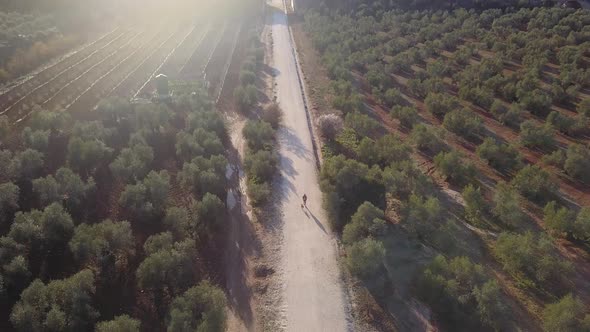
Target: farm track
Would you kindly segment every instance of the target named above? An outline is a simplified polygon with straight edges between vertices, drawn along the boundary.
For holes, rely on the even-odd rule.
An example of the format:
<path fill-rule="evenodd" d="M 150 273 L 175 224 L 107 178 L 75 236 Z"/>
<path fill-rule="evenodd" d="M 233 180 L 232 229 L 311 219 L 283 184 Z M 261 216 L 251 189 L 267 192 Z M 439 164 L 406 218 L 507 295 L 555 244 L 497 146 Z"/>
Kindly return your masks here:
<path fill-rule="evenodd" d="M 15 85 L 0 95 L 0 110 L 4 110 L 29 93 L 40 86 L 52 80 L 69 69 L 92 56 L 97 52 L 105 47 L 116 38 L 121 35 L 121 28 L 116 28 L 105 34 L 94 41 L 86 44 L 76 51 L 70 53 L 54 64 L 40 71 L 29 78 Z"/>
<path fill-rule="evenodd" d="M 216 102 L 221 92 L 221 91 L 237 42 L 238 37 L 240 34 L 242 26 L 242 21 L 234 23 L 228 28 L 219 42 L 205 69 L 205 76 L 209 83 L 209 91 Z"/>
<path fill-rule="evenodd" d="M 118 44 L 128 33 L 128 31 L 119 33 L 95 50 L 90 54 L 79 61 L 72 64 L 51 78 L 22 94 L 19 94 L 19 98 L 12 99 L 0 113 L 1 114 L 19 113 L 25 109 L 30 109 L 33 105 L 38 104 L 46 100 L 46 97 L 56 92 L 56 88 L 68 82 L 73 78 L 76 77 L 102 59 L 109 52 L 111 47 Z"/>
<path fill-rule="evenodd" d="M 192 79 L 201 79 L 213 53 L 217 45 L 225 30 L 225 22 L 223 26 L 220 30 L 218 25 L 210 28 L 205 36 L 182 69 L 179 76 L 183 79 L 191 80 Z"/>

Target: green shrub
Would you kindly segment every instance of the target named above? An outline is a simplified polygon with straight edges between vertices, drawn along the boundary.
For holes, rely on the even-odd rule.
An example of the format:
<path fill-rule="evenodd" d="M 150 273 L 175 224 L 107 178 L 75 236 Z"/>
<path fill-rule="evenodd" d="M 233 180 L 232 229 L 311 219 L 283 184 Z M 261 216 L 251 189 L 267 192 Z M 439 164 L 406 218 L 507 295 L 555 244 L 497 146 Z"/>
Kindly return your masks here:
<path fill-rule="evenodd" d="M 361 137 L 370 137 L 375 136 L 375 133 L 380 129 L 380 124 L 375 120 L 367 115 L 356 112 L 352 112 L 347 114 L 344 121 L 346 126 L 355 130 L 356 133 Z"/>
<path fill-rule="evenodd" d="M 484 138 L 484 142 L 478 147 L 476 151 L 479 157 L 485 160 L 493 167 L 500 170 L 519 168 L 522 163 L 520 154 L 515 146 L 497 142 L 492 138 Z"/>
<path fill-rule="evenodd" d="M 568 148 L 564 165 L 564 169 L 567 174 L 580 181 L 586 183 L 590 183 L 590 149 L 579 144 L 571 144 Z"/>
<path fill-rule="evenodd" d="M 454 150 L 450 152 L 441 152 L 435 156 L 434 163 L 439 172 L 443 175 L 450 181 L 459 185 L 463 185 L 473 181 L 475 179 L 476 171 L 475 167 L 472 163 L 464 161 L 460 154 Z"/>
<path fill-rule="evenodd" d="M 412 140 L 419 150 L 429 152 L 432 154 L 437 154 L 442 151 L 446 149 L 446 145 L 443 140 L 444 140 L 444 132 L 432 126 L 424 124 L 417 124 L 413 129 L 411 135 Z"/>
<path fill-rule="evenodd" d="M 537 201 L 541 201 L 549 198 L 553 196 L 557 189 L 557 185 L 552 180 L 547 172 L 536 165 L 528 165 L 518 172 L 512 181 L 512 185 L 519 190 L 519 192 L 528 198 Z"/>
<path fill-rule="evenodd" d="M 483 124 L 481 118 L 478 116 L 465 109 L 455 110 L 447 113 L 444 117 L 443 126 L 448 130 L 456 134 L 466 138 L 473 138 L 478 136 L 482 133 L 483 129 Z"/>
<path fill-rule="evenodd" d="M 373 277 L 382 267 L 386 252 L 386 250 L 382 242 L 370 238 L 366 238 L 351 245 L 347 248 L 347 253 L 346 262 L 348 267 L 352 273 L 361 278 L 366 279 Z"/>
<path fill-rule="evenodd" d="M 590 330 L 590 315 L 586 309 L 584 303 L 570 294 L 568 294 L 562 298 L 557 302 L 546 305 L 542 313 L 543 329 L 548 332 L 557 331 L 586 331 Z"/>
<path fill-rule="evenodd" d="M 401 125 L 407 128 L 412 128 L 419 120 L 418 112 L 415 107 L 403 106 L 394 106 L 391 111 L 392 117 L 398 119 Z"/>
<path fill-rule="evenodd" d="M 531 148 L 535 148 L 548 149 L 553 148 L 555 144 L 554 135 L 553 131 L 547 126 L 541 127 L 542 126 L 537 126 L 533 120 L 527 120 L 521 124 L 520 140 L 523 145 Z"/>

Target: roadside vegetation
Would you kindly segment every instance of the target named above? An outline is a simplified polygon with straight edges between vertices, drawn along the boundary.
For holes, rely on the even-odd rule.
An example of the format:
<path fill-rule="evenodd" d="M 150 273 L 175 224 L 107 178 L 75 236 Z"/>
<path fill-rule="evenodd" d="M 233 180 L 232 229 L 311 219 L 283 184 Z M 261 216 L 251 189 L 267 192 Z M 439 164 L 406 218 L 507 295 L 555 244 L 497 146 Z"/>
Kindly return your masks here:
<path fill-rule="evenodd" d="M 221 331 L 225 329 L 225 294 L 212 282 L 220 272 L 218 254 L 225 223 L 226 165 L 223 143 L 227 134 L 223 119 L 215 111 L 204 89 L 197 84 L 192 86 L 193 94 L 178 94 L 167 104 L 137 105 L 118 99 L 103 100 L 90 121 L 74 121 L 65 113 L 38 112 L 20 136 L 3 145 L 0 154 L 0 289 L 2 319 L 9 321 L 17 331 L 138 331 L 147 327 L 151 329 Z"/>
<path fill-rule="evenodd" d="M 246 143 L 246 149 L 243 163 L 247 179 L 247 193 L 253 206 L 260 206 L 269 201 L 272 193 L 272 183 L 278 169 L 279 158 L 277 150 L 276 133 L 282 118 L 282 112 L 278 104 L 273 102 L 262 108 L 259 102 L 259 92 L 257 86 L 257 75 L 264 61 L 264 50 L 256 29 L 252 29 L 248 41 L 249 48 L 239 74 L 240 84 L 234 91 L 234 99 L 239 110 L 250 118 L 244 126 L 242 133 Z"/>
<path fill-rule="evenodd" d="M 409 292 L 432 310 L 435 322 L 445 330 L 496 330 L 540 328 L 550 331 L 590 328 L 587 299 L 578 295 L 590 290 L 587 280 L 588 234 L 588 209 L 590 197 L 585 189 L 590 158 L 587 132 L 590 79 L 589 29 L 590 11 L 555 8 L 514 8 L 481 10 L 417 11 L 390 10 L 376 2 L 350 10 L 310 9 L 305 13 L 303 28 L 321 59 L 331 84 L 325 99 L 331 103 L 329 110 L 321 110 L 316 122 L 323 140 L 321 184 L 333 228 L 341 234 L 346 251 L 346 265 L 364 284 L 380 305 L 401 321 L 408 318 L 399 307 L 399 293 Z M 406 276 L 397 271 L 401 263 Z M 571 314 L 560 308 L 571 306 Z"/>

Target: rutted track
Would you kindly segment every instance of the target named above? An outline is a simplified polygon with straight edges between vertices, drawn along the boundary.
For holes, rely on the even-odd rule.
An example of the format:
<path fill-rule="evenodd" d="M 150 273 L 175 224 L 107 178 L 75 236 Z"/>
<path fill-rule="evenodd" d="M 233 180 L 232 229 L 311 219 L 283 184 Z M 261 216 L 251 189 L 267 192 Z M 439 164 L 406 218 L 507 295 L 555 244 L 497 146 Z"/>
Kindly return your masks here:
<path fill-rule="evenodd" d="M 116 28 L 100 37 L 94 41 L 83 46 L 78 50 L 73 52 L 66 56 L 56 63 L 40 71 L 29 78 L 12 87 L 0 95 L 0 110 L 4 111 L 8 107 L 35 89 L 53 79 L 79 63 L 92 56 L 98 51 L 105 47 L 116 38 L 121 35 L 121 28 Z"/>
<path fill-rule="evenodd" d="M 216 26 L 211 27 L 203 39 L 190 58 L 181 70 L 180 77 L 187 80 L 196 79 L 201 79 L 204 73 L 206 67 L 225 30 L 225 22 L 222 27 Z"/>
<path fill-rule="evenodd" d="M 40 104 L 57 91 L 56 87 L 62 86 L 76 77 L 101 60 L 105 55 L 109 53 L 111 47 L 115 47 L 127 36 L 129 32 L 121 32 L 116 35 L 91 53 L 77 62 L 72 64 L 57 74 L 52 78 L 24 93 L 20 94 L 18 99 L 12 99 L 0 113 L 10 115 L 14 118 L 19 116 L 22 111 L 26 112 L 31 109 L 34 104 Z"/>
<path fill-rule="evenodd" d="M 82 111 L 89 105 L 96 105 L 100 100 L 100 98 L 108 95 L 122 82 L 127 78 L 134 68 L 133 63 L 141 62 L 144 56 L 142 50 L 148 50 L 155 49 L 161 44 L 165 37 L 164 33 L 156 33 L 150 32 L 142 42 L 135 47 L 133 51 L 129 54 L 116 65 L 94 82 L 73 101 L 65 108 L 73 112 Z"/>
<path fill-rule="evenodd" d="M 72 101 L 78 94 L 89 86 L 99 77 L 110 68 L 112 63 L 118 63 L 121 59 L 125 57 L 131 46 L 143 33 L 133 33 L 133 35 L 117 48 L 109 53 L 107 56 L 77 77 L 70 81 L 42 104 L 42 108 L 49 110 L 57 110 L 61 109 Z"/>
<path fill-rule="evenodd" d="M 242 26 L 242 21 L 230 24 L 211 56 L 204 70 L 205 76 L 209 83 L 209 90 L 216 102 L 220 94 L 233 54 L 235 48 L 237 43 L 237 39 L 240 34 Z"/>

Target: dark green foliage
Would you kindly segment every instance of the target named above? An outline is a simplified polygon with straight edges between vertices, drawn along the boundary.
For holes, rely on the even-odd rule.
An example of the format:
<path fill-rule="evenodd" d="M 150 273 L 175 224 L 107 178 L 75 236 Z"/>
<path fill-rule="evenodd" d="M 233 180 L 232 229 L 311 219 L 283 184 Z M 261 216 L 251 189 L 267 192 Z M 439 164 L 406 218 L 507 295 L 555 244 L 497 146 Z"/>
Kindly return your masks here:
<path fill-rule="evenodd" d="M 392 134 L 387 134 L 375 141 L 369 138 L 365 138 L 361 140 L 357 148 L 357 154 L 359 161 L 371 166 L 376 164 L 382 167 L 387 166 L 395 162 L 401 162 L 409 159 L 412 151 L 411 147 L 404 143 L 402 141 L 399 136 Z"/>
<path fill-rule="evenodd" d="M 243 134 L 248 144 L 248 148 L 255 151 L 266 149 L 271 149 L 274 143 L 274 139 L 275 131 L 269 123 L 264 121 L 248 121 L 244 127 Z"/>
<path fill-rule="evenodd" d="M 399 120 L 401 125 L 407 128 L 411 128 L 418 122 L 419 118 L 418 113 L 415 107 L 405 106 L 394 106 L 391 111 L 391 116 Z"/>
<path fill-rule="evenodd" d="M 226 323 L 226 301 L 225 296 L 222 290 L 212 285 L 207 281 L 202 281 L 196 286 L 189 289 L 184 293 L 174 299 L 170 306 L 169 316 L 167 320 L 167 330 L 171 332 L 198 331 L 220 332 L 225 331 Z"/>
<path fill-rule="evenodd" d="M 203 197 L 201 201 L 198 202 L 194 208 L 199 225 L 205 226 L 208 230 L 212 230 L 219 229 L 223 224 L 223 220 L 225 220 L 225 206 L 219 197 L 210 193 L 206 193 Z"/>
<path fill-rule="evenodd" d="M 68 278 L 59 280 L 54 280 L 46 284 L 40 280 L 36 280 L 22 292 L 20 299 L 12 309 L 10 320 L 18 331 L 82 331 L 91 329 L 94 325 L 94 321 L 99 315 L 93 306 L 92 297 L 95 293 L 94 276 L 91 270 L 83 270 Z"/>
<path fill-rule="evenodd" d="M 170 176 L 166 170 L 158 172 L 151 171 L 142 182 L 132 185 L 127 185 L 120 198 L 119 203 L 131 212 L 137 218 L 145 222 L 153 221 L 152 219 L 163 214 L 165 208 L 169 190 L 170 190 Z"/>
<path fill-rule="evenodd" d="M 550 201 L 544 208 L 544 217 L 543 219 L 546 226 L 557 233 L 568 233 L 573 231 L 574 225 L 574 221 L 576 216 L 574 212 L 569 209 L 565 207 L 559 207 L 555 201 Z"/>
<path fill-rule="evenodd" d="M 26 246 L 18 243 L 9 237 L 0 237 L 0 297 L 9 296 L 16 296 L 29 284 L 31 277 L 31 273 L 29 270 L 26 250 Z"/>
<path fill-rule="evenodd" d="M 116 159 L 109 166 L 114 175 L 122 179 L 128 183 L 135 181 L 144 177 L 150 169 L 150 166 L 154 158 L 154 154 L 153 150 L 150 146 L 143 144 L 135 144 L 128 148 L 124 148 Z"/>
<path fill-rule="evenodd" d="M 448 113 L 456 109 L 460 106 L 458 101 L 455 98 L 445 94 L 437 93 L 429 93 L 425 99 L 424 102 L 426 106 L 427 110 L 436 116 L 443 116 Z"/>
<path fill-rule="evenodd" d="M 454 110 L 448 113 L 444 117 L 443 125 L 446 129 L 458 135 L 462 136 L 466 138 L 473 138 L 478 136 L 482 133 L 483 129 L 483 124 L 481 118 L 475 114 L 466 109 L 462 109 L 460 110 Z"/>
<path fill-rule="evenodd" d="M 166 214 L 163 222 L 167 230 L 171 232 L 175 237 L 177 239 L 183 239 L 192 235 L 197 225 L 197 220 L 191 217 L 188 210 L 184 208 L 180 207 L 171 207 L 166 210 Z"/>
<path fill-rule="evenodd" d="M 412 140 L 416 145 L 419 150 L 424 151 L 430 152 L 432 154 L 437 154 L 442 151 L 446 148 L 446 144 L 444 142 L 444 133 L 442 130 L 433 127 L 429 125 L 421 124 L 417 124 L 413 129 L 411 135 Z"/>
<path fill-rule="evenodd" d="M 480 223 L 487 212 L 488 208 L 487 203 L 484 198 L 479 187 L 475 188 L 472 184 L 468 184 L 463 190 L 462 195 L 464 200 L 466 204 L 465 211 L 467 219 L 474 223 Z"/>
<path fill-rule="evenodd" d="M 35 112 L 31 118 L 30 123 L 31 128 L 35 131 L 44 131 L 48 130 L 53 132 L 57 132 L 62 130 L 71 124 L 71 115 L 67 112 L 51 112 L 44 110 L 40 112 Z"/>
<path fill-rule="evenodd" d="M 78 137 L 72 137 L 69 142 L 68 147 L 67 159 L 70 166 L 71 167 L 81 172 L 90 172 L 96 168 L 102 162 L 109 159 L 113 151 L 111 148 L 107 147 L 105 143 L 98 139 L 85 139 Z"/>
<path fill-rule="evenodd" d="M 450 181 L 459 185 L 463 185 L 473 181 L 476 174 L 475 166 L 470 162 L 465 161 L 459 153 L 455 151 L 449 152 L 442 152 L 436 155 L 434 159 L 434 163 L 439 172 L 443 175 Z"/>
<path fill-rule="evenodd" d="M 195 274 L 193 260 L 195 256 L 195 252 L 194 241 L 188 240 L 171 244 L 167 243 L 158 248 L 148 239 L 144 247 L 148 255 L 141 263 L 137 269 L 136 274 L 139 287 L 150 290 L 156 293 L 163 291 L 166 289 L 175 293 L 180 292 L 188 287 L 194 279 Z"/>
<path fill-rule="evenodd" d="M 575 238 L 585 241 L 590 241 L 590 207 L 583 207 L 579 212 L 574 222 L 573 229 L 573 234 Z"/>
<path fill-rule="evenodd" d="M 554 166 L 558 168 L 563 168 L 565 162 L 566 156 L 566 155 L 563 150 L 555 150 L 555 151 L 549 154 L 545 154 L 541 159 L 544 164 Z"/>
<path fill-rule="evenodd" d="M 263 182 L 258 182 L 253 179 L 248 179 L 247 186 L 247 192 L 248 196 L 251 200 L 254 206 L 258 206 L 268 201 L 270 197 L 271 193 L 271 188 L 269 183 Z"/>
<path fill-rule="evenodd" d="M 380 127 L 380 125 L 377 121 L 365 114 L 357 112 L 352 112 L 347 114 L 344 121 L 346 126 L 353 129 L 360 137 L 373 137 Z"/>
<path fill-rule="evenodd" d="M 347 253 L 346 262 L 351 272 L 361 278 L 365 278 L 366 279 L 372 277 L 381 269 L 386 252 L 386 250 L 382 242 L 371 238 L 366 238 L 354 243 L 347 248 Z"/>
<path fill-rule="evenodd" d="M 133 236 L 129 222 L 125 221 L 114 222 L 108 219 L 96 224 L 90 225 L 83 223 L 76 227 L 74 234 L 69 243 L 69 247 L 75 258 L 79 262 L 83 265 L 88 263 L 99 264 L 112 254 L 117 260 L 124 260 L 128 256 L 132 254 L 134 249 Z"/>
<path fill-rule="evenodd" d="M 365 201 L 368 201 L 379 207 L 383 199 L 384 189 L 379 179 L 381 170 L 375 167 L 370 169 L 367 165 L 340 155 L 325 160 L 321 172 L 321 185 L 322 191 L 326 194 L 325 199 L 326 207 L 332 221 L 335 225 L 337 230 L 341 230 L 344 225 L 345 220 L 355 211 L 357 207 Z"/>
<path fill-rule="evenodd" d="M 245 86 L 238 86 L 234 91 L 234 98 L 239 107 L 242 112 L 246 112 L 251 110 L 258 102 L 258 92 L 256 88 L 253 84 L 249 84 Z"/>
<path fill-rule="evenodd" d="M 442 209 L 438 200 L 433 197 L 424 198 L 414 194 L 410 196 L 403 209 L 403 213 L 405 220 L 405 225 L 409 231 L 411 233 L 421 238 L 429 238 L 435 230 L 440 226 Z"/>
<path fill-rule="evenodd" d="M 546 283 L 550 284 L 554 282 L 563 282 L 573 270 L 573 267 L 569 261 L 561 259 L 554 248 L 549 238 L 543 235 L 536 237 L 530 231 L 522 235 L 506 233 L 502 233 L 498 238 L 494 249 L 494 253 L 507 271 L 521 278 L 529 279 L 542 285 Z"/>
<path fill-rule="evenodd" d="M 385 105 L 389 108 L 391 108 L 396 105 L 399 105 L 404 103 L 404 99 L 399 90 L 394 88 L 391 88 L 386 90 L 383 98 L 384 100 Z"/>
<path fill-rule="evenodd" d="M 555 331 L 586 331 L 590 330 L 590 315 L 583 302 L 570 294 L 569 294 L 554 303 L 546 305 L 542 313 L 543 325 L 543 329 L 548 332 Z"/>
<path fill-rule="evenodd" d="M 53 203 L 45 208 L 43 211 L 35 210 L 28 212 L 17 212 L 9 232 L 8 236 L 22 244 L 36 247 L 41 246 L 48 249 L 58 246 L 63 246 L 69 241 L 74 232 L 74 224 L 72 219 L 69 214 L 65 211 L 61 205 L 57 203 Z"/>
<path fill-rule="evenodd" d="M 520 207 L 520 196 L 514 188 L 505 182 L 501 182 L 497 184 L 493 199 L 494 205 L 492 212 L 500 221 L 507 225 L 516 226 L 520 225 L 523 221 L 524 215 Z"/>
<path fill-rule="evenodd" d="M 17 210 L 19 206 L 18 202 L 20 190 L 18 186 L 11 182 L 9 182 L 0 184 L 0 223 L 4 223 L 11 213 Z"/>
<path fill-rule="evenodd" d="M 384 212 L 369 202 L 365 202 L 360 206 L 352 217 L 350 222 L 345 226 L 342 235 L 343 242 L 349 245 L 369 236 L 375 237 L 384 233 L 386 226 Z"/>
<path fill-rule="evenodd" d="M 177 156 L 186 161 L 198 156 L 203 156 L 207 158 L 213 155 L 224 154 L 224 147 L 218 135 L 214 132 L 206 130 L 202 128 L 198 128 L 191 134 L 184 132 L 179 132 L 176 137 L 176 143 L 175 147 Z"/>
<path fill-rule="evenodd" d="M 418 279 L 418 295 L 434 309 L 440 315 L 440 319 L 450 326 L 489 325 L 496 328 L 502 322 L 497 322 L 495 314 L 499 314 L 499 318 L 507 313 L 506 308 L 501 300 L 502 293 L 495 280 L 491 279 L 486 275 L 482 266 L 474 263 L 467 257 L 455 257 L 449 260 L 439 255 L 427 266 Z"/>
<path fill-rule="evenodd" d="M 433 191 L 431 179 L 420 170 L 416 166 L 411 160 L 394 163 L 389 166 L 384 168 L 382 174 L 382 180 L 387 192 L 393 194 L 397 197 L 406 198 L 413 193 L 420 195 L 425 195 Z"/>
<path fill-rule="evenodd" d="M 271 181 L 276 171 L 278 163 L 278 155 L 273 152 L 265 150 L 259 150 L 259 151 L 246 155 L 244 161 L 244 165 L 246 173 L 260 181 L 265 182 Z"/>
<path fill-rule="evenodd" d="M 50 130 L 39 130 L 33 131 L 30 127 L 26 127 L 21 134 L 22 140 L 26 147 L 39 151 L 46 152 L 48 147 L 49 143 Z"/>
<path fill-rule="evenodd" d="M 185 162 L 181 171 L 177 176 L 180 183 L 184 186 L 191 189 L 199 198 L 207 192 L 212 193 L 220 197 L 224 197 L 224 193 L 226 186 L 226 181 L 225 174 L 227 163 L 228 163 L 225 157 L 221 155 L 217 155 L 207 159 L 203 157 L 196 157 L 190 162 Z"/>
<path fill-rule="evenodd" d="M 56 173 L 54 178 L 51 174 L 44 178 L 40 178 L 33 180 L 33 191 L 37 194 L 42 205 L 46 205 L 55 202 L 63 202 L 69 208 L 73 210 L 79 209 L 87 197 L 94 192 L 96 186 L 92 177 L 89 177 L 86 183 L 78 175 L 68 168 L 62 167 Z"/>
<path fill-rule="evenodd" d="M 552 111 L 546 119 L 547 123 L 552 125 L 555 129 L 563 133 L 571 136 L 575 136 L 583 132 L 588 130 L 588 119 L 584 116 L 579 116 L 576 118 L 564 115 L 557 111 Z"/>
<path fill-rule="evenodd" d="M 45 157 L 43 153 L 32 149 L 26 149 L 26 150 L 16 153 L 10 162 L 8 169 L 9 174 L 15 179 L 31 179 L 39 174 L 44 165 L 44 161 Z"/>
<path fill-rule="evenodd" d="M 499 170 L 508 170 L 520 168 L 522 163 L 520 154 L 515 146 L 497 142 L 492 138 L 484 138 L 484 142 L 478 146 L 477 151 L 478 156 L 488 162 L 493 167 Z"/>
<path fill-rule="evenodd" d="M 186 126 L 186 132 L 193 132 L 199 128 L 203 129 L 207 131 L 211 131 L 215 132 L 220 139 L 221 139 L 227 135 L 225 124 L 223 119 L 219 113 L 211 110 L 207 111 L 203 110 L 194 111 L 188 115 Z"/>
<path fill-rule="evenodd" d="M 555 145 L 554 134 L 550 127 L 544 126 L 537 126 L 533 120 L 527 120 L 521 124 L 520 129 L 521 129 L 520 138 L 521 143 L 525 146 L 532 148 L 550 149 Z"/>
<path fill-rule="evenodd" d="M 96 324 L 95 331 L 98 332 L 140 332 L 140 321 L 132 318 L 127 315 L 122 315 L 114 318 L 113 320 L 100 322 Z"/>
<path fill-rule="evenodd" d="M 537 201 L 541 201 L 549 198 L 557 191 L 557 186 L 550 177 L 548 172 L 535 165 L 528 165 L 518 172 L 512 181 L 512 185 L 519 190 L 521 194 L 530 199 Z"/>
<path fill-rule="evenodd" d="M 568 175 L 579 181 L 586 183 L 590 183 L 590 149 L 582 145 L 578 144 L 571 144 L 568 148 L 564 165 L 564 169 Z"/>

